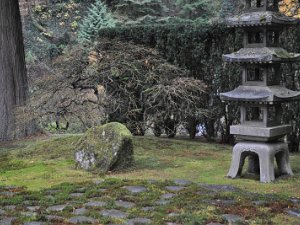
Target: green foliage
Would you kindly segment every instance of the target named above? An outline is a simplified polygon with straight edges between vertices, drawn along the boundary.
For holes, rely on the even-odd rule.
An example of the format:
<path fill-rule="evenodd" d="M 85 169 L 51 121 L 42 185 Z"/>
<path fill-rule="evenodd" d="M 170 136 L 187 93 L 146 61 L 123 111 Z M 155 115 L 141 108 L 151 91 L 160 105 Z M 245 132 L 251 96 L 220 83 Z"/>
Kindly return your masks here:
<path fill-rule="evenodd" d="M 181 9 L 179 15 L 185 18 L 191 19 L 195 19 L 200 18 L 207 21 L 208 20 L 212 17 L 217 15 L 218 9 L 219 1 L 204 0 L 176 0 L 177 4 L 180 8 Z"/>
<path fill-rule="evenodd" d="M 78 32 L 78 41 L 81 42 L 89 42 L 94 38 L 98 31 L 104 28 L 110 28 L 115 27 L 116 23 L 116 20 L 115 20 L 105 4 L 100 0 L 96 0 L 96 2 L 89 8 L 87 16 L 84 18 Z"/>

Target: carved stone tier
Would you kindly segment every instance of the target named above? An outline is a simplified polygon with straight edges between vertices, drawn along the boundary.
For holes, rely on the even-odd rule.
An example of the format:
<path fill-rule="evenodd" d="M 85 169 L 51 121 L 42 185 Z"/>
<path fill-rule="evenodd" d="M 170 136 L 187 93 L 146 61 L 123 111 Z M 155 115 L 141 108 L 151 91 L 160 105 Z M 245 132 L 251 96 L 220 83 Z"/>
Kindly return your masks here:
<path fill-rule="evenodd" d="M 287 144 L 280 142 L 270 143 L 248 142 L 240 142 L 234 146 L 233 150 L 233 154 L 231 166 L 227 177 L 235 178 L 241 175 L 245 159 L 248 156 L 252 156 L 250 159 L 249 164 L 258 164 L 260 175 L 260 181 L 265 183 L 270 182 L 275 180 L 274 161 L 275 157 L 280 175 L 293 175 L 290 165 L 289 158 L 289 153 Z M 257 160 L 254 159 L 257 158 Z"/>
<path fill-rule="evenodd" d="M 262 48 L 243 48 L 236 52 L 231 54 L 223 55 L 223 59 L 225 62 L 236 63 L 280 63 L 299 62 L 300 60 L 300 54 L 292 53 L 288 53 L 285 49 L 277 47 L 266 47 Z"/>
<path fill-rule="evenodd" d="M 258 103 L 268 103 L 270 104 L 278 102 L 285 102 L 292 101 L 300 99 L 300 92 L 290 90 L 284 87 L 280 86 L 239 86 L 239 87 L 229 92 L 223 93 L 220 94 L 221 100 L 224 101 L 234 101 Z"/>
<path fill-rule="evenodd" d="M 249 12 L 226 19 L 226 25 L 229 27 L 239 27 L 266 26 L 264 25 L 272 26 L 295 25 L 300 22 L 298 21 L 300 20 L 290 17 L 288 17 L 278 12 L 270 11 L 261 11 L 257 12 Z"/>
<path fill-rule="evenodd" d="M 282 125 L 270 127 L 268 127 L 252 126 L 248 124 L 246 125 L 239 125 L 231 126 L 230 129 L 230 133 L 237 136 L 236 137 L 240 140 L 247 140 L 256 141 L 267 142 L 271 141 L 276 140 L 283 137 L 292 131 L 292 127 L 289 125 Z"/>

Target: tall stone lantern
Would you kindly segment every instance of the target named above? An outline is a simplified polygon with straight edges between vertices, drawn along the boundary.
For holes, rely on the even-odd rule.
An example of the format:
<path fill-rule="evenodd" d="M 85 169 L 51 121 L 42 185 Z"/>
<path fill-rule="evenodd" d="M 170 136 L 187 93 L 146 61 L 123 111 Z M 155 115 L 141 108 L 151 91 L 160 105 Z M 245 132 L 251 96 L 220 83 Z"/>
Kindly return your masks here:
<path fill-rule="evenodd" d="M 297 24 L 297 20 L 280 14 L 278 8 L 278 0 L 246 0 L 245 11 L 243 14 L 231 17 L 226 19 L 226 23 L 229 27 L 242 28 L 244 32 L 243 48 L 236 52 L 231 54 L 223 55 L 223 61 L 230 63 L 237 63 L 241 65 L 242 69 L 242 85 L 231 91 L 220 95 L 222 101 L 231 102 L 238 102 L 240 106 L 240 125 L 235 125 L 230 127 L 230 133 L 237 137 L 238 143 L 234 146 L 231 166 L 227 177 L 236 178 L 241 174 L 246 156 L 249 160 L 248 172 L 260 174 L 260 182 L 270 182 L 275 180 L 274 169 L 274 161 L 276 158 L 279 174 L 293 175 L 289 162 L 288 146 L 281 139 L 291 131 L 292 127 L 287 124 L 281 124 L 281 104 L 299 99 L 300 93 L 288 89 L 280 84 L 281 72 L 280 67 L 282 63 L 291 63 L 300 61 L 300 54 L 290 53 L 279 46 L 279 36 L 284 27 Z"/>

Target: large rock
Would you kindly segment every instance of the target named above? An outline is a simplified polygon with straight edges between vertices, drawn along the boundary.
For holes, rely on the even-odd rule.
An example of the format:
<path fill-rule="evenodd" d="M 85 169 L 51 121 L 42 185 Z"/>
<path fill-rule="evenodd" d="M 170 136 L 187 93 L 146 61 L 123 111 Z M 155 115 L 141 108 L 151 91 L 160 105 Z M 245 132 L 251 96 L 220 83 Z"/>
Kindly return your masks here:
<path fill-rule="evenodd" d="M 132 135 L 130 131 L 122 124 L 114 122 L 99 126 L 89 129 L 79 141 L 76 148 L 75 155 L 76 166 L 85 170 L 102 172 L 104 173 L 111 170 L 118 170 L 127 168 L 132 165 L 134 160 L 133 153 Z"/>

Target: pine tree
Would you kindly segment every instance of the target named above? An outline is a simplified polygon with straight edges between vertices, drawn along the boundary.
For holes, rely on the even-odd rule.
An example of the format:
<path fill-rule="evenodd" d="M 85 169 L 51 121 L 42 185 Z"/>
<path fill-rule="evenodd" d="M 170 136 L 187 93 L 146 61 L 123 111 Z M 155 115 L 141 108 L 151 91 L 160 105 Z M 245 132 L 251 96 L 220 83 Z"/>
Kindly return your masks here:
<path fill-rule="evenodd" d="M 78 33 L 78 41 L 82 43 L 83 42 L 89 42 L 96 36 L 98 31 L 101 29 L 106 28 L 110 28 L 115 27 L 117 21 L 114 19 L 111 13 L 105 4 L 100 0 L 96 0 L 96 2 L 88 9 L 88 13 L 86 17 L 84 18 L 82 23 L 80 26 Z"/>

